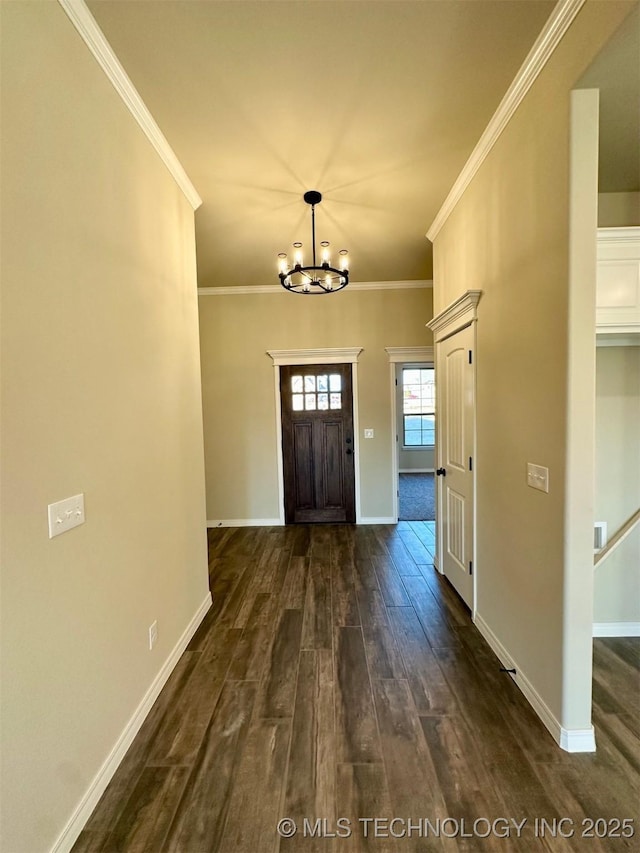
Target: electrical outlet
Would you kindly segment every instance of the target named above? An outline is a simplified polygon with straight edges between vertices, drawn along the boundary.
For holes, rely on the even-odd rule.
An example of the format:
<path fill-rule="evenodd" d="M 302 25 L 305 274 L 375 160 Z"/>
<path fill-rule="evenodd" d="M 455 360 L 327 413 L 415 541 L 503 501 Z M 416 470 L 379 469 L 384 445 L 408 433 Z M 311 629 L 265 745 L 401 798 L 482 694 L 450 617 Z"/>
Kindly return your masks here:
<path fill-rule="evenodd" d="M 370 439 L 374 438 L 374 429 L 369 428 L 365 428 L 364 431 L 364 438 L 366 439 Z"/>
<path fill-rule="evenodd" d="M 152 624 L 149 628 L 149 650 L 152 650 L 157 640 L 158 636 L 158 631 L 157 620 L 152 623 Z"/>
<path fill-rule="evenodd" d="M 545 467 L 529 463 L 527 465 L 527 484 L 532 488 L 548 493 L 549 491 L 549 469 Z"/>
<path fill-rule="evenodd" d="M 50 539 L 84 523 L 85 519 L 84 494 L 79 494 L 52 504 L 48 505 L 48 514 L 49 536 Z"/>

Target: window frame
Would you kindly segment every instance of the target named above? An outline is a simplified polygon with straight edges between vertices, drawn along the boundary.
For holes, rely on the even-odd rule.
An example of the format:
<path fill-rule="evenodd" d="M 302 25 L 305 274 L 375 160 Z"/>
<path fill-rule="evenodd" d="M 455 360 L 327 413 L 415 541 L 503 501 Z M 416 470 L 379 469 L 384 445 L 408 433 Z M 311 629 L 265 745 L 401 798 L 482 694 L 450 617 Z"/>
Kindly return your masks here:
<path fill-rule="evenodd" d="M 401 412 L 402 428 L 402 436 L 401 449 L 404 451 L 434 451 L 436 444 L 436 425 L 435 421 L 436 411 L 435 378 L 435 365 L 432 363 L 402 363 L 400 371 L 400 383 L 401 389 L 400 399 L 402 408 Z M 422 411 L 418 413 L 406 413 L 404 409 L 405 400 L 404 393 L 405 384 L 404 379 L 404 375 L 406 370 L 416 370 L 420 371 L 425 370 L 432 371 L 434 384 L 433 409 L 429 411 Z M 406 444 L 406 434 L 405 419 L 408 417 L 421 417 L 424 416 L 430 416 L 434 418 L 433 433 L 433 444 Z"/>

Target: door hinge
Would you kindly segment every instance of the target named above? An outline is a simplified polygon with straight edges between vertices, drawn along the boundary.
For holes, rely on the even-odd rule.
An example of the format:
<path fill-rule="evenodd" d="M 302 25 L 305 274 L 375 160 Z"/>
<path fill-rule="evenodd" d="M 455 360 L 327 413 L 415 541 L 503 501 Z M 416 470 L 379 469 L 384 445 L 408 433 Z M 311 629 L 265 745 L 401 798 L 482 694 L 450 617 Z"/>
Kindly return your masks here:
<path fill-rule="evenodd" d="M 473 575 L 473 561 L 470 561 L 469 564 L 469 569 L 470 575 Z"/>
<path fill-rule="evenodd" d="M 399 440 L 399 438 L 397 434 L 396 435 L 395 439 L 396 441 L 397 443 Z"/>
<path fill-rule="evenodd" d="M 469 458 L 469 470 L 472 471 L 473 471 L 473 460 L 471 456 Z"/>
<path fill-rule="evenodd" d="M 398 381 L 396 377 L 395 382 L 396 388 L 398 384 Z"/>
<path fill-rule="evenodd" d="M 473 360 L 472 351 L 473 350 L 469 350 L 468 357 L 468 363 L 471 364 L 473 363 L 472 358 Z"/>

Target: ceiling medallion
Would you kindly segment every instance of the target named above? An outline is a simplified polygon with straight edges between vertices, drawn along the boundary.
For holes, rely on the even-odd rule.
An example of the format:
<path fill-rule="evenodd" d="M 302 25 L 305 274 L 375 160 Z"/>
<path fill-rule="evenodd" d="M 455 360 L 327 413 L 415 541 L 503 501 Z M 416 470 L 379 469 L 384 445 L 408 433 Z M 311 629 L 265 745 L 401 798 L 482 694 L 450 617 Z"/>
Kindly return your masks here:
<path fill-rule="evenodd" d="M 312 241 L 312 265 L 303 265 L 303 243 L 297 242 L 293 243 L 293 266 L 285 253 L 278 254 L 280 282 L 285 289 L 292 292 L 306 294 L 319 294 L 336 292 L 346 287 L 349 281 L 348 254 L 346 249 L 339 250 L 338 266 L 331 266 L 330 245 L 327 241 L 321 241 L 321 261 L 317 264 L 315 233 L 315 206 L 322 201 L 322 194 L 314 189 L 303 194 L 304 201 L 311 206 Z"/>

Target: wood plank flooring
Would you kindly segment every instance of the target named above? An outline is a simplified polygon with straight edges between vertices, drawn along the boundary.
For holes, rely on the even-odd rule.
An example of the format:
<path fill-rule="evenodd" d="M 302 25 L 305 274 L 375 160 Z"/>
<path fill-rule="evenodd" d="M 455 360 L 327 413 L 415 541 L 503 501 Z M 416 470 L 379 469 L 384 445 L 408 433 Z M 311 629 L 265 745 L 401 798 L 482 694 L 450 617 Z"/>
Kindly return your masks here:
<path fill-rule="evenodd" d="M 598 747 L 596 755 L 569 755 L 558 748 L 472 624 L 468 612 L 450 585 L 433 569 L 433 523 L 406 522 L 391 526 L 303 526 L 209 530 L 210 580 L 214 603 L 166 685 L 75 846 L 73 851 L 124 851 L 128 853 L 281 853 L 377 851 L 441 851 L 445 853 L 532 851 L 611 853 L 640 850 L 640 640 L 604 639 L 594 641 L 594 717 Z M 277 824 L 283 818 L 294 820 L 299 832 L 289 838 L 278 835 Z M 626 839 L 629 830 L 615 822 L 632 819 L 634 836 Z M 582 837 L 590 819 L 600 821 L 592 827 L 594 837 Z"/>

